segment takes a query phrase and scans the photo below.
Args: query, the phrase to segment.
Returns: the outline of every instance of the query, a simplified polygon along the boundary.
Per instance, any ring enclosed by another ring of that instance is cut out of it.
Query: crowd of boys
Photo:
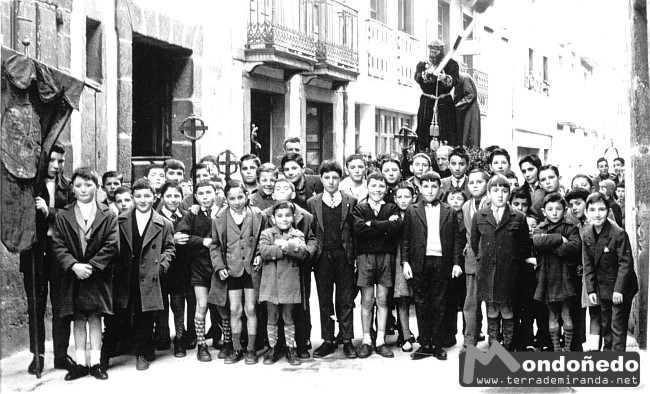
[[[249,153],[240,158],[239,180],[224,180],[212,155],[195,164],[197,185],[187,185],[185,164],[174,159],[148,166],[143,177],[127,188],[120,173],[109,171],[99,179],[88,169],[76,169],[71,182],[62,173],[66,152],[56,144],[50,155],[48,177],[36,200],[38,226],[37,299],[28,298],[31,324],[42,325],[49,282],[53,311],[54,367],[68,370],[67,381],[89,375],[106,380],[111,358],[133,353],[137,370],[147,369],[158,351],[172,350],[176,358],[195,348],[198,361],[212,361],[207,339],[227,365],[243,360],[253,365],[263,353],[264,364],[273,364],[285,355],[292,366],[302,359],[327,357],[340,347],[347,358],[394,357],[393,345],[416,360],[431,357],[447,360],[445,349],[455,345],[459,328],[464,336],[462,352],[485,339],[482,323],[486,312],[489,343],[499,342],[510,351],[581,351],[587,339],[587,309],[590,321],[589,332],[600,339],[591,350],[625,351],[630,306],[638,288],[628,237],[624,230],[624,159],[614,160],[616,174],[610,174],[606,158],[598,159],[596,176],[575,175],[567,192],[560,187],[559,169],[530,154],[518,162],[525,183],[520,186],[506,149],[489,147],[484,165],[475,165],[462,147],[441,146],[433,159],[423,152],[409,158],[409,174],[403,174],[401,161],[388,157],[371,166],[363,155],[353,154],[342,165],[334,160],[322,161],[316,174],[309,174],[302,157],[300,139],[287,139],[279,168]],[[78,327],[92,324],[97,313],[104,316],[101,352],[91,343],[90,367],[77,337]],[[119,232],[119,249],[103,247],[94,237],[96,204],[112,220],[106,234]],[[310,354],[312,328],[310,311],[312,275],[316,285],[322,344]],[[363,336],[354,346],[353,314],[358,293]],[[81,287],[102,276],[97,293],[80,301],[75,297]],[[78,239],[62,236],[57,224],[67,211]],[[75,323],[76,360],[67,355],[71,320]],[[32,353],[39,340],[40,369],[43,365],[44,337],[30,338]],[[409,308],[415,306],[418,342],[409,327]],[[74,258],[64,252],[77,247],[79,241],[84,252]],[[397,342],[389,343],[386,338],[397,332]],[[171,341],[170,308],[175,334]],[[30,267],[20,264],[27,279]],[[462,327],[457,326],[459,312],[463,313]],[[92,242],[99,243],[98,248],[86,248]],[[27,370],[36,373],[36,361]],[[244,279],[231,277],[238,270]]]

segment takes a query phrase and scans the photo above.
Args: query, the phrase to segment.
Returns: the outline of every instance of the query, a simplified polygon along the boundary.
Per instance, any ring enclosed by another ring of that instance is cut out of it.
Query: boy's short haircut
[[[245,161],[254,160],[257,167],[260,167],[261,165],[261,161],[257,155],[249,153],[244,155],[240,158],[240,165],[244,163]]]
[[[214,184],[209,181],[205,179],[197,181],[195,188],[195,193],[197,192],[200,187],[204,187],[207,186],[211,187],[215,192],[216,190],[216,188]]]
[[[603,202],[608,212],[610,209],[610,204],[606,196],[599,192],[598,192],[590,194],[587,198],[586,203],[586,207],[587,209],[590,205],[600,201],[601,202]]]
[[[125,186],[119,186],[115,191],[115,196],[117,196],[119,194],[129,193],[129,195],[132,195],[131,189],[129,187]]]
[[[183,191],[181,185],[178,181],[172,180],[167,180],[163,185],[160,192],[161,196],[165,194],[167,190],[171,188],[177,190],[183,197]]]
[[[422,175],[420,179],[420,183],[423,184],[425,181],[430,182],[437,182],[440,187],[441,183],[441,180],[440,175],[436,172],[432,171],[428,171]]]
[[[468,165],[469,163],[469,155],[466,150],[462,147],[456,147],[450,152],[449,157],[449,161],[453,156],[457,156],[462,160],[463,158]]]
[[[148,177],[151,171],[155,169],[162,169],[164,172],[164,168],[161,164],[153,163],[149,165],[148,165],[145,170],[145,177]]]
[[[97,174],[92,168],[88,167],[81,167],[76,169],[75,169],[71,177],[71,181],[73,184],[76,178],[81,178],[88,181],[92,181],[96,187],[99,187],[99,179]]]
[[[238,188],[241,188],[246,196],[248,196],[249,192],[248,191],[241,181],[240,181],[236,179],[232,179],[227,182],[225,187],[224,190],[224,195],[225,193],[226,197],[230,190]]]
[[[387,181],[385,176],[383,173],[376,171],[374,171],[368,175],[367,178],[367,182],[369,185],[370,180],[377,180],[384,183],[384,185],[387,185]]]
[[[509,164],[511,163],[510,156],[507,150],[502,148],[497,148],[493,150],[492,150],[488,158],[488,162],[490,165],[493,161],[494,157],[499,156],[505,156]]]
[[[321,176],[325,173],[332,172],[336,172],[341,178],[343,175],[343,171],[341,166],[337,161],[333,159],[329,159],[322,162],[319,168],[319,175]]]
[[[416,159],[421,158],[425,159],[430,167],[431,167],[431,158],[425,153],[421,152],[416,154],[414,154],[409,163],[410,164],[412,165]]]
[[[300,155],[296,153],[287,153],[281,160],[281,168],[284,169],[285,164],[288,162],[294,161],[295,162],[302,168],[304,167],[304,161],[301,155]]]
[[[363,156],[363,155],[354,153],[348,156],[345,161],[345,165],[347,169],[347,167],[351,161],[356,160],[361,160],[365,165],[365,160]]]
[[[542,165],[541,159],[539,158],[537,154],[531,154],[526,156],[519,161],[519,168],[521,168],[522,164],[528,162],[539,170],[539,169]]]
[[[619,188],[621,188],[625,189],[625,183],[626,182],[622,181],[620,182],[616,185],[617,190]]]
[[[105,185],[107,179],[110,178],[116,178],[122,185],[123,181],[123,176],[122,174],[117,172],[118,171],[106,171],[102,176],[102,185]]]
[[[485,154],[487,154],[489,156],[492,152],[493,151],[497,149],[501,149],[499,145],[490,145],[484,149]]]
[[[596,162],[597,166],[598,166],[600,162],[604,162],[608,163],[608,161],[605,157],[601,157],[597,159],[597,164]]]
[[[494,187],[505,187],[508,191],[512,190],[509,182],[507,178],[501,174],[496,174],[491,177],[488,182],[487,186],[488,190]]]
[[[518,180],[517,174],[510,170],[505,173],[505,177],[509,179],[513,179]]]
[[[442,201],[446,202],[449,196],[456,194],[460,194],[463,198],[463,202],[465,202],[469,199],[465,191],[461,189],[455,188],[453,188],[449,190],[444,194]]]
[[[606,187],[610,192],[611,193],[615,192],[616,188],[616,185],[613,180],[607,179],[606,180],[599,182],[599,187]]]
[[[520,188],[516,188],[511,192],[510,196],[510,200],[511,204],[515,199],[525,199],[529,208],[532,204],[532,201],[530,193],[527,188],[521,187]]]
[[[183,162],[179,160],[171,158],[166,160],[165,159],[164,166],[163,166],[165,173],[169,169],[177,170],[181,170],[185,173],[185,166]]]
[[[293,215],[294,213],[295,215],[295,206],[292,202],[288,201],[279,201],[281,202],[276,202],[273,207],[273,215],[275,215],[276,211],[280,209],[290,209]]]
[[[283,149],[286,150],[286,147],[288,143],[301,143],[301,139],[298,137],[290,137],[286,139],[285,139],[283,143]]]
[[[209,171],[209,165],[203,162],[200,162],[196,164],[195,165],[194,169],[197,173],[199,171],[197,170],[205,169]]]
[[[50,151],[50,158],[52,153],[58,153],[62,155],[66,155],[66,151],[64,147],[59,143],[55,143],[52,147]]]
[[[259,180],[260,177],[262,173],[271,173],[273,178],[277,180],[279,172],[278,169],[274,164],[270,163],[264,163],[257,168],[257,179]]]
[[[401,181],[403,182],[399,182],[395,190],[395,192],[396,192],[401,189],[406,189],[410,191],[412,197],[415,193],[415,189],[412,183],[407,181]]]
[[[574,176],[571,181],[571,185],[573,185],[573,183],[576,179],[581,178],[586,179],[590,185],[591,188],[593,188],[593,181],[591,177],[585,174],[578,174]]]
[[[150,190],[155,197],[156,193],[153,187],[147,179],[142,178],[137,180],[133,183],[133,184],[131,188],[132,194],[134,194],[136,190]],[[159,166],[154,168],[161,168],[162,170],[162,166],[158,165]]]
[[[274,187],[279,183],[285,183],[289,185],[292,190],[292,192],[295,192],[295,186],[291,181],[286,178],[280,178],[275,180]]]
[[[556,202],[560,202],[564,209],[568,208],[567,207],[567,203],[565,199],[558,193],[553,193],[547,194],[544,198],[542,207],[545,208],[547,204]]]
[[[483,169],[479,168],[476,168],[471,170],[468,176],[475,173],[479,173],[481,174],[483,179],[487,182],[490,180],[490,176],[489,176],[488,172]]]
[[[394,158],[390,158],[390,157],[381,161],[380,165],[379,167],[382,172],[383,170],[383,166],[388,163],[394,163],[399,167],[397,168],[401,169],[401,165],[400,161]]]
[[[575,188],[567,193],[565,196],[565,200],[569,203],[573,200],[583,200],[585,203],[589,195],[589,191],[579,188]]]
[[[559,168],[551,164],[546,164],[548,165],[544,165],[539,168],[538,174],[541,174],[542,171],[551,170],[554,172],[557,177],[559,177]]]
[[[206,155],[199,160],[199,163],[210,162],[214,164],[216,166],[218,166],[218,159],[216,156],[212,155]]]
[[[625,159],[621,157],[618,157],[613,159],[613,162],[619,161],[623,167],[624,165],[625,167]]]

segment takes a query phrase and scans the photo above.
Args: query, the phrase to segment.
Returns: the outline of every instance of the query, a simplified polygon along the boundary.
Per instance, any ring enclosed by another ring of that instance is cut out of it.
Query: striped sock
[[[276,325],[269,325],[271,324],[267,325],[267,332],[269,344],[271,348],[275,348],[277,344],[278,336],[278,326]]]
[[[185,330],[184,322],[184,318],[183,314],[174,314],[175,332],[176,330],[175,337],[176,339],[180,340],[184,336]]]
[[[230,320],[230,318],[227,318],[223,319],[222,317],[222,330],[224,338],[224,342],[228,343],[233,342],[233,335],[231,331]]]
[[[205,321],[206,320],[195,317],[194,321],[195,321],[196,332],[197,338],[197,344],[201,346],[205,346],[206,345],[205,338]]]
[[[289,325],[285,323],[284,329],[286,345],[290,348],[294,348],[296,347],[295,334],[295,325],[293,324]]]

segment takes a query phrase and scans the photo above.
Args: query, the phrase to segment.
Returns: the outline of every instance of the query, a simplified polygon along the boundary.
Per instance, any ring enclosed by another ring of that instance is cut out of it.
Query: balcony
[[[373,19],[366,19],[366,29],[368,41],[368,75],[384,81],[410,87],[416,86],[413,73],[418,61],[426,57],[425,47],[419,40],[408,34],[391,28]]]
[[[316,14],[318,18],[314,28],[316,35],[316,58],[317,62],[311,75],[315,75],[330,80],[336,85],[355,81],[358,74],[359,57],[358,52],[358,16],[357,11],[334,0],[316,0],[314,4],[318,11]]]
[[[468,74],[472,77],[476,84],[478,90],[477,95],[481,115],[487,116],[488,110],[488,77],[487,73],[478,70],[473,68],[468,68],[464,63],[459,63],[461,73],[462,72]]]
[[[250,16],[245,53],[246,68],[250,72],[260,65],[283,69],[285,73],[285,81],[298,72],[311,71],[316,63],[316,37],[314,31],[314,18],[318,18],[317,8],[313,0],[250,0]]]
[[[335,86],[356,80],[358,73],[358,18],[357,11],[334,0],[251,0],[247,42],[245,53],[246,69],[250,72],[260,65],[283,69],[286,81],[296,73],[303,73],[332,81]]]

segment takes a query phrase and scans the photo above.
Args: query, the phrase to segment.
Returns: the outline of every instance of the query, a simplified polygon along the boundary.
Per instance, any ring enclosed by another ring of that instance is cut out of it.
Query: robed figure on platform
[[[439,141],[447,141],[447,145],[454,146],[459,145],[462,141],[457,129],[456,109],[453,98],[451,93],[454,85],[459,79],[459,64],[451,58],[437,78],[433,73],[444,57],[444,43],[439,40],[429,43],[429,59],[418,63],[416,67],[415,78],[422,90],[417,118],[417,128],[416,132],[418,136],[417,149],[421,151],[430,147],[431,137],[437,137]]]
[[[462,145],[470,147],[473,146],[479,147],[481,135],[480,110],[478,99],[478,91],[474,80],[470,75],[461,72],[454,91],[454,97],[457,115],[457,130],[462,136]]]

